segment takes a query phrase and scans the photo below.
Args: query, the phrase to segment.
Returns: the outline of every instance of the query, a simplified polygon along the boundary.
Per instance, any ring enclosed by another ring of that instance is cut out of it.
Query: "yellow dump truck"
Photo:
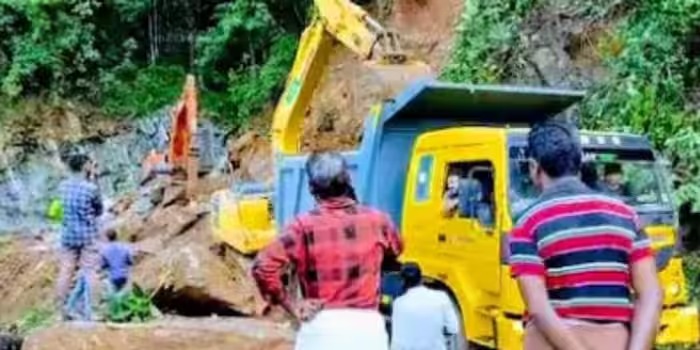
[[[402,260],[418,262],[423,269],[429,286],[446,291],[451,296],[455,310],[461,315],[462,332],[454,349],[464,348],[467,342],[498,349],[522,349],[524,306],[515,282],[510,276],[506,240],[519,211],[537,197],[526,170],[526,135],[530,124],[559,115],[585,95],[579,91],[523,87],[462,85],[420,80],[395,97],[377,104],[365,121],[361,144],[357,150],[343,153],[349,162],[356,193],[361,202],[388,212],[400,228],[406,247]],[[343,0],[316,0],[321,16],[304,34],[296,61],[274,116],[272,138],[275,155],[275,180],[272,188],[248,183],[213,195],[213,226],[216,237],[242,254],[253,254],[270,241],[283,225],[296,215],[313,207],[314,200],[309,193],[304,166],[307,157],[299,152],[302,122],[333,37],[360,54],[370,57],[372,45],[366,43],[391,37],[358,7]],[[689,302],[681,258],[675,252],[677,233],[677,217],[668,181],[669,173],[662,165],[647,139],[638,135],[582,131],[580,136],[587,160],[599,171],[609,162],[622,166],[630,195],[625,200],[637,210],[653,243],[665,294],[661,328],[657,340],[657,344],[698,343],[698,309]],[[448,174],[453,173],[481,182],[485,194],[475,202],[488,215],[447,217],[441,212]],[[404,65],[407,57],[389,49],[384,63]]]

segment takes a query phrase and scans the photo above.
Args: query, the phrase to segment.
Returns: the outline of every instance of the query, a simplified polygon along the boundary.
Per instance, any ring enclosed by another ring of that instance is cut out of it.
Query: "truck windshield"
[[[630,205],[637,207],[668,206],[670,202],[670,198],[661,169],[655,162],[653,153],[648,150],[629,151],[625,150],[596,150],[584,150],[584,161],[581,172],[581,178],[591,189],[618,197]],[[511,212],[515,218],[533,202],[539,194],[532,182],[529,175],[527,152],[526,148],[511,148],[510,153],[510,194]]]

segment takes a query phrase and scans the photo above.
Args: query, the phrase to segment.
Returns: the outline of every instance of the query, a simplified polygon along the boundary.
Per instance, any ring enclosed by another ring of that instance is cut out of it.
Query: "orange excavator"
[[[199,164],[199,151],[196,136],[197,132],[198,100],[195,77],[191,75],[187,75],[180,100],[171,113],[171,130],[169,134],[169,146],[167,150],[160,152],[154,149],[147,155],[142,164],[142,169],[145,183],[154,173],[166,171],[174,175],[173,179],[182,181],[184,175],[187,197],[191,198],[197,181]]]

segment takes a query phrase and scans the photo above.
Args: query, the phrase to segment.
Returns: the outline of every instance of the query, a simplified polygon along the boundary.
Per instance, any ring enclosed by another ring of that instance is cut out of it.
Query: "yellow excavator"
[[[417,77],[431,76],[432,72],[427,64],[412,60],[402,49],[398,34],[386,29],[365,10],[349,0],[315,0],[315,13],[312,21],[302,34],[294,63],[288,78],[284,92],[277,105],[272,122],[272,145],[275,159],[297,155],[300,151],[303,122],[315,91],[325,71],[334,45],[339,44],[354,52],[374,71],[379,73],[387,84],[404,83],[406,76]],[[213,230],[216,237],[240,253],[247,255],[257,252],[277,234],[272,205],[272,190],[256,184],[243,184],[233,191],[227,189],[213,195]]]

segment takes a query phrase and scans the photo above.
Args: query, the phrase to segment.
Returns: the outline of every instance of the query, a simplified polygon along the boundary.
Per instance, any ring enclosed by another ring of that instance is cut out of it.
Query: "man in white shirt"
[[[394,301],[392,315],[392,339],[391,350],[447,350],[447,337],[458,334],[460,325],[449,296],[445,292],[429,289],[422,284],[422,273],[419,266],[414,263],[406,263],[402,268],[401,274],[404,282],[406,293]]]

